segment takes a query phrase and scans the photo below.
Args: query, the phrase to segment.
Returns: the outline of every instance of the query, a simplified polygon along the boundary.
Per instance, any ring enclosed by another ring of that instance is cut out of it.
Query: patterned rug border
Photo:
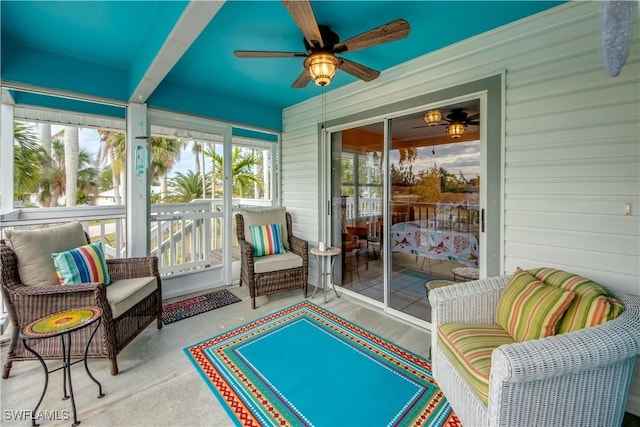
[[[371,341],[373,347],[378,346],[399,359],[404,358],[408,364],[413,364],[426,371],[429,383],[437,387],[436,397],[430,403],[420,416],[414,419],[416,425],[432,425],[423,423],[427,420],[429,414],[442,403],[448,406],[445,397],[433,379],[430,360],[405,349],[378,335],[360,326],[309,301],[302,301],[239,326],[233,329],[183,348],[184,353],[192,363],[197,372],[216,397],[229,416],[231,421],[238,426],[262,425],[249,408],[238,396],[239,387],[231,381],[227,381],[225,373],[220,372],[203,353],[205,349],[217,343],[227,342],[238,335],[238,339],[230,342],[235,343],[242,340],[242,335],[255,328],[261,327],[282,318],[282,323],[286,323],[291,315],[300,310],[301,316],[305,314],[304,310],[309,310],[318,316],[323,317],[348,331],[349,333]],[[450,408],[448,412],[440,413],[441,422],[440,426],[461,426],[459,421]],[[218,383],[223,385],[224,391],[218,389],[212,378],[207,375],[207,371],[218,374]],[[282,418],[279,425],[290,425]],[[206,369],[199,363],[198,359],[205,361]]]
[[[206,293],[163,305],[163,317],[162,315],[163,324],[167,325],[188,318],[229,305],[242,301],[239,297],[227,289],[218,289]],[[181,307],[191,311],[180,312]],[[174,314],[172,317],[172,311]]]

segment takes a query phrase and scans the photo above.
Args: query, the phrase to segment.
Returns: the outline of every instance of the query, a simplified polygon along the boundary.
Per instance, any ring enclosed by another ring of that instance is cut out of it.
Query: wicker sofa
[[[237,237],[241,252],[241,270],[240,285],[247,284],[254,309],[256,308],[256,297],[294,289],[302,289],[305,299],[307,295],[308,273],[309,258],[308,251],[308,242],[294,235],[292,229],[292,219],[290,213],[283,208],[259,208],[255,209],[244,209],[235,215]],[[274,224],[274,222],[281,225],[285,253],[262,256],[254,256],[254,249],[250,230],[250,226]]]
[[[474,426],[603,426],[621,425],[636,359],[640,352],[640,298],[612,293],[624,305],[624,311],[616,318],[602,324],[544,338],[498,346],[490,354],[490,371],[488,389],[488,400],[486,404],[461,373],[457,363],[445,354],[439,343],[438,335],[443,324],[460,323],[475,325],[480,324],[495,324],[496,309],[501,296],[512,276],[508,275],[462,283],[436,289],[428,294],[432,308],[432,364],[434,377],[463,425]]]
[[[12,325],[11,341],[3,369],[3,378],[8,378],[14,361],[35,360],[33,354],[26,349],[19,337],[20,329],[37,318],[59,311],[91,305],[102,309],[103,315],[101,326],[86,352],[89,357],[103,357],[110,360],[112,376],[118,374],[117,354],[155,320],[158,329],[162,329],[162,293],[157,257],[142,257],[106,260],[106,266],[112,281],[110,285],[96,282],[70,285],[34,281],[25,270],[37,270],[33,265],[24,266],[30,261],[43,255],[50,260],[50,253],[67,250],[86,244],[88,239],[80,223],[76,221],[59,226],[30,231],[27,241],[22,237],[20,247],[12,247],[8,241],[0,240],[0,283],[4,300]],[[31,342],[32,347],[45,359],[60,359],[60,341],[54,337]],[[91,332],[89,327],[72,333],[71,357],[78,357],[84,355],[85,345]],[[54,263],[49,260],[51,269]]]

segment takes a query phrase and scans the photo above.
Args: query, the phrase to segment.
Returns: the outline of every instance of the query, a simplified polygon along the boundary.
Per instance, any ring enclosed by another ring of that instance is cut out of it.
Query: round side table
[[[336,247],[329,247],[322,251],[319,248],[315,247],[310,249],[310,251],[316,258],[319,270],[317,283],[313,292],[312,297],[313,298],[320,284],[322,286],[324,297],[325,304],[326,302],[327,279],[332,285],[337,298],[340,297],[332,280],[332,276],[333,266],[337,255],[341,254],[341,249]]]
[[[83,361],[87,374],[98,386],[98,398],[104,397],[100,382],[90,373],[87,362],[87,357],[89,346],[100,325],[103,310],[93,305],[79,308],[57,312],[40,318],[28,324],[21,330],[20,335],[24,346],[29,351],[40,361],[45,373],[45,384],[40,398],[32,414],[32,426],[38,426],[35,416],[47,390],[49,373],[63,369],[63,401],[70,397],[73,414],[73,427],[80,424],[77,418],[76,408],[71,377],[71,365]],[[32,348],[27,344],[27,340],[34,340],[60,337],[61,343],[62,367],[49,370],[42,357]],[[97,324],[86,343],[84,358],[71,362],[72,337],[71,333],[85,328],[93,324]],[[69,388],[69,393],[67,393],[67,384]]]
[[[443,280],[437,279],[439,280],[431,280],[426,282],[425,285],[426,292],[427,296],[431,290],[441,287],[447,286],[457,283],[455,282],[450,280],[442,279]]]
[[[479,269],[470,267],[456,267],[451,270],[455,281],[462,281],[479,280]]]

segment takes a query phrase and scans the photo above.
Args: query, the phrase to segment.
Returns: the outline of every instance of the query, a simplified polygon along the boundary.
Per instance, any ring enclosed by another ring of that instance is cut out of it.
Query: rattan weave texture
[[[432,334],[432,359],[434,376],[463,425],[484,426],[502,426],[581,425],[588,426],[621,425],[636,359],[640,353],[640,297],[613,293],[623,304],[625,309],[619,317],[602,325],[541,339],[501,346],[493,351],[490,377],[488,406],[482,403],[438,347],[437,332]],[[511,276],[501,276],[435,289],[429,294],[434,332],[441,323],[453,322],[476,323],[494,323],[494,316],[501,293]]]
[[[158,261],[156,257],[144,257],[107,260],[107,267],[112,280],[140,277],[156,277],[157,289],[119,317],[114,319],[106,294],[105,284],[93,283],[74,285],[29,286],[21,282],[18,272],[18,263],[15,253],[4,241],[0,241],[0,283],[5,304],[13,326],[10,346],[3,370],[3,378],[8,378],[13,361],[35,360],[33,355],[25,349],[18,335],[21,328],[36,319],[57,311],[90,305],[98,306],[103,312],[103,321],[99,330],[89,346],[88,357],[104,357],[110,360],[112,375],[118,374],[117,354],[155,319],[159,330],[162,326],[162,302],[161,281],[158,269]],[[44,359],[58,359],[60,355],[60,345],[58,340],[53,338],[38,340],[31,344]],[[72,333],[72,357],[81,357],[84,353],[86,343],[92,331],[80,330]]]
[[[255,301],[256,297],[293,289],[302,289],[305,299],[307,295],[308,269],[309,262],[308,249],[308,242],[295,236],[292,229],[292,219],[290,213],[286,211],[286,225],[288,234],[289,244],[292,252],[302,257],[303,263],[302,267],[276,271],[263,273],[256,273],[254,270],[254,258],[252,245],[245,240],[244,235],[244,221],[241,214],[236,214],[236,229],[238,241],[241,248],[241,274],[240,285],[245,284],[249,287],[249,291],[252,302],[252,308],[256,308]]]

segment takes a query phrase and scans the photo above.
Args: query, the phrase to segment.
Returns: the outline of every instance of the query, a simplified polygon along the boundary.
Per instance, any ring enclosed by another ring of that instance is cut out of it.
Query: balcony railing
[[[458,202],[422,202],[407,200],[398,201],[393,200],[391,204],[391,223],[407,221],[426,221],[432,228],[462,232],[473,232],[477,234],[479,221],[479,204],[464,201]],[[345,197],[340,200],[343,205],[345,226],[368,227],[370,237],[379,237],[384,206],[381,198],[361,198]]]
[[[221,199],[213,200],[197,200],[187,203],[151,205],[151,216],[149,225],[151,254],[158,256],[161,275],[168,275],[221,265],[222,261],[224,219]],[[18,210],[3,217],[0,226],[0,238],[4,238],[4,231],[8,229],[32,229],[45,227],[74,220],[80,221],[93,242],[101,240],[107,258],[120,258],[126,256],[126,214],[124,206],[102,206],[98,208],[93,207],[44,208]],[[271,206],[271,201],[247,199],[234,200],[235,206]]]
[[[149,225],[151,254],[158,257],[160,274],[167,276],[212,267],[222,266],[224,218],[223,213],[223,200],[195,200],[189,203],[169,204],[155,204],[151,206],[151,215]],[[4,238],[4,232],[9,229],[35,229],[76,220],[82,223],[92,241],[102,241],[106,258],[121,258],[127,255],[125,206],[101,206],[99,207],[76,207],[25,209],[15,211],[1,218],[0,227],[0,238]],[[271,206],[271,200],[237,199],[234,203],[234,210],[240,207],[255,206]],[[240,260],[235,233],[231,232],[234,237],[232,252],[232,260]],[[0,297],[0,326],[6,323],[6,309]]]

